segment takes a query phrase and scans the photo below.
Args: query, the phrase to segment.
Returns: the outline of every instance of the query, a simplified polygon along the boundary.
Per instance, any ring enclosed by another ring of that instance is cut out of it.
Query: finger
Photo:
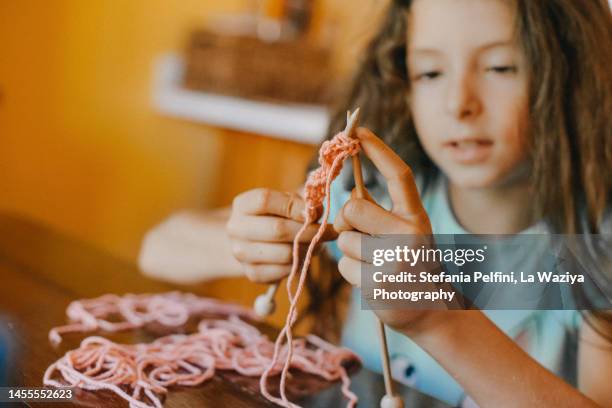
[[[346,256],[345,256],[340,259],[338,265],[338,269],[344,279],[348,281],[352,285],[357,287],[361,287],[361,280],[360,276],[361,272],[361,262]]]
[[[339,211],[336,215],[334,222],[334,228],[336,232],[340,233],[344,231],[349,231],[355,229],[344,219],[342,211]],[[364,197],[358,197],[358,193],[357,188],[353,188],[351,192],[351,199],[357,199],[359,198],[364,199],[380,207],[372,197],[366,189],[364,189]]]
[[[356,187],[352,189],[350,197],[353,198],[360,198],[365,199],[371,202],[376,203],[376,202],[367,189],[364,187],[362,191],[363,196],[360,196],[360,193],[357,187]]]
[[[291,270],[291,265],[255,264],[244,263],[243,268],[244,272],[248,279],[257,283],[271,283],[279,281],[289,274]]]
[[[424,211],[416,184],[411,169],[399,156],[371,131],[365,128],[358,128],[355,133],[356,136],[360,141],[361,146],[364,152],[383,176],[387,182],[389,194],[393,204],[393,208],[392,212],[403,215],[412,215],[424,213]]]
[[[345,203],[342,209],[338,212],[334,221],[334,227],[335,231],[339,234],[345,231],[351,231],[356,229],[344,216],[344,207],[346,207],[351,200],[356,199],[365,200],[362,198],[357,197],[356,189],[353,189],[351,195],[351,199]],[[381,208],[374,200],[364,199],[367,201]],[[388,212],[384,208],[383,211]]]
[[[301,222],[304,222],[304,216],[305,202],[297,193],[281,192],[265,188],[260,188],[247,191],[235,197],[232,208],[236,211],[243,214],[254,215],[274,215],[291,219]]]
[[[287,243],[277,243],[255,242],[240,240],[232,240],[232,253],[237,260],[244,263],[255,264],[275,264],[284,265],[291,264],[292,260],[292,245]]]
[[[372,235],[387,234],[403,234],[418,233],[417,228],[408,221],[384,209],[373,203],[363,199],[351,199],[345,203],[339,212],[339,226],[334,225],[337,232],[341,232],[351,230],[357,230],[364,233]]]
[[[361,248],[362,246],[363,238],[367,236],[359,232],[355,231],[345,231],[340,234],[337,241],[338,246],[345,256],[347,256],[356,260],[359,260],[363,262],[372,263],[371,259],[364,258]]]
[[[256,216],[247,215],[231,217],[226,227],[231,238],[252,241],[275,242],[292,242],[297,233],[303,225],[302,223],[284,218],[271,216]],[[300,242],[309,242],[317,234],[320,224],[309,224],[300,238]],[[331,225],[327,225],[322,237],[321,242],[325,241],[332,240],[337,238],[337,234]]]
[[[345,220],[342,209],[341,210],[337,212],[334,222],[333,227],[334,225],[334,230],[339,234],[340,234],[345,231],[349,231],[354,230],[354,229],[350,223],[346,220]]]

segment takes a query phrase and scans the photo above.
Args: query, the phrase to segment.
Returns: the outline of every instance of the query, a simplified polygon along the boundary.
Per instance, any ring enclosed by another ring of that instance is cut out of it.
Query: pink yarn
[[[340,379],[350,408],[357,404],[357,396],[349,390],[350,379],[342,363],[359,358],[348,349],[337,347],[311,334],[304,339],[293,339],[292,328],[297,318],[297,302],[302,292],[314,249],[321,239],[328,222],[330,203],[330,186],[341,170],[344,160],[360,151],[359,142],[346,136],[342,132],[322,144],[319,154],[320,167],[310,174],[305,185],[305,222],[294,239],[292,269],[286,283],[290,306],[285,325],[273,344],[254,327],[241,320],[238,316],[257,319],[251,310],[213,300],[176,292],[156,295],[105,295],[98,298],[71,302],[67,310],[67,315],[73,323],[52,329],[48,335],[52,343],[61,343],[61,334],[72,332],[88,332],[100,329],[111,332],[139,328],[153,322],[172,327],[182,326],[191,317],[205,313],[229,316],[228,320],[201,320],[197,333],[186,335],[169,335],[158,339],[149,344],[121,345],[96,335],[84,339],[79,348],[68,352],[46,370],[43,381],[46,386],[72,386],[90,390],[107,389],[127,400],[132,408],[162,407],[161,399],[167,392],[167,387],[174,385],[195,386],[212,377],[216,369],[230,369],[246,376],[260,376],[260,390],[265,397],[276,404],[292,408],[299,407],[288,400],[286,393],[287,373],[293,368],[333,381]],[[320,227],[309,245],[295,291],[291,288],[299,269],[299,240],[309,224],[313,223],[325,200],[325,208]],[[271,395],[267,388],[267,378],[281,373],[280,398]]]
[[[258,316],[249,309],[236,305],[229,304],[213,299],[203,298],[190,294],[175,292],[151,295],[138,295],[128,294],[122,297],[117,295],[109,294],[93,299],[75,301],[71,302],[67,309],[67,316],[74,323],[50,329],[49,338],[52,343],[57,344],[61,341],[61,334],[73,332],[89,332],[101,329],[108,332],[112,332],[140,328],[147,324],[155,322],[167,327],[178,327],[186,323],[190,316],[195,316],[212,311],[217,314],[224,315],[235,315],[258,321]],[[106,319],[111,316],[121,317],[119,321],[112,322]]]
[[[286,388],[287,375],[290,368],[293,355],[293,341],[292,328],[297,318],[297,305],[298,299],[302,292],[315,247],[319,242],[327,226],[330,206],[330,190],[331,182],[338,176],[346,159],[358,153],[360,149],[358,140],[351,138],[342,131],[331,139],[323,143],[319,152],[319,161],[320,167],[309,174],[304,189],[304,195],[306,203],[304,223],[293,241],[293,259],[292,268],[287,280],[287,289],[290,305],[285,325],[276,339],[273,358],[268,367],[263,373],[260,380],[260,389],[262,394],[271,401],[282,406],[293,408],[298,407],[287,399]],[[293,282],[298,272],[299,267],[299,242],[301,237],[308,225],[316,221],[315,217],[322,205],[325,199],[325,208],[319,229],[309,245],[299,276],[297,287],[293,293],[292,288]],[[281,375],[280,391],[281,397],[276,397],[270,394],[267,388],[267,379],[273,373],[281,353],[281,346],[285,338],[287,350]],[[348,383],[345,383],[343,390],[349,401],[348,407],[353,407],[358,400],[348,389]]]
[[[51,330],[51,341],[61,341],[60,333],[95,330],[99,328],[115,331],[140,327],[153,321],[170,326],[182,325],[191,317],[203,313],[230,316],[225,320],[202,320],[194,334],[175,334],[162,337],[148,344],[121,345],[99,336],[91,336],[82,341],[79,348],[68,352],[46,370],[43,379],[45,385],[60,387],[70,386],[90,390],[110,390],[129,402],[131,408],[162,407],[162,399],[172,385],[197,386],[212,377],[216,369],[231,370],[246,376],[259,376],[270,366],[274,349],[273,343],[255,327],[241,320],[238,316],[252,317],[252,313],[249,309],[187,294],[174,292],[160,295],[106,295],[98,298],[73,302],[66,311],[75,323]],[[357,399],[348,389],[350,380],[342,363],[358,359],[350,350],[334,346],[315,336],[292,341],[293,354],[290,367],[315,375],[329,381],[342,380],[343,390],[353,400]],[[271,369],[272,376],[277,374],[284,368],[277,361]],[[280,351],[280,358],[286,358],[289,349],[285,346]],[[111,323],[108,319],[112,316],[118,321]]]
[[[337,177],[341,170],[344,162],[348,157],[356,155],[360,150],[360,145],[358,140],[346,136],[344,132],[340,132],[331,139],[324,142],[319,151],[319,158],[318,160],[320,167],[310,173],[304,187],[304,196],[306,204],[306,225],[314,222],[318,210],[323,205],[323,201],[327,198],[329,202],[329,186],[333,180]],[[323,216],[323,222],[327,222],[327,217]]]

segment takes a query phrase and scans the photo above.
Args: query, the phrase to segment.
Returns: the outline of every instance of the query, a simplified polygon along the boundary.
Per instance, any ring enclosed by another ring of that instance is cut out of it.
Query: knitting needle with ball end
[[[377,316],[376,318],[381,349],[381,358],[383,365],[383,372],[386,394],[381,400],[380,405],[381,408],[404,408],[403,400],[398,396],[394,394],[392,379],[390,369],[390,365],[387,345],[385,328],[383,323]],[[364,185],[362,174],[361,162],[358,153],[352,157],[355,185],[356,198],[364,199],[372,201]],[[354,129],[358,121],[359,115],[359,108],[357,108],[353,114],[347,113],[347,129],[350,129],[347,134],[349,137],[353,137]]]
[[[376,318],[381,348],[381,358],[383,365],[383,372],[386,395],[380,400],[380,408],[404,408],[403,400],[398,396],[394,394],[387,346],[385,329],[384,325],[380,319]],[[255,313],[261,316],[267,316],[274,312],[275,308],[275,302],[274,298],[279,286],[278,282],[270,285],[266,293],[257,297],[254,306]],[[352,159],[357,198],[371,200],[364,185],[359,155],[355,154]],[[360,116],[360,110],[358,107],[353,113],[347,112],[347,124],[343,132],[349,137],[354,137],[354,132],[359,122]]]

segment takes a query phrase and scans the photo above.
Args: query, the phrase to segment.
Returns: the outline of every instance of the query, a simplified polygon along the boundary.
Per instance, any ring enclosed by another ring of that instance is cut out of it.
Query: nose
[[[481,112],[482,107],[472,75],[468,72],[460,72],[449,81],[447,92],[447,110],[450,115],[457,119],[466,119],[477,116]]]

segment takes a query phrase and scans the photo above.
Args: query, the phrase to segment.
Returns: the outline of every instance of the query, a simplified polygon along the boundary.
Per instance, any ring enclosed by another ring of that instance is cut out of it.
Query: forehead
[[[427,48],[440,49],[462,47],[477,47],[486,43],[512,41],[514,32],[514,8],[509,0],[415,0],[410,10],[409,17],[409,48]]]

